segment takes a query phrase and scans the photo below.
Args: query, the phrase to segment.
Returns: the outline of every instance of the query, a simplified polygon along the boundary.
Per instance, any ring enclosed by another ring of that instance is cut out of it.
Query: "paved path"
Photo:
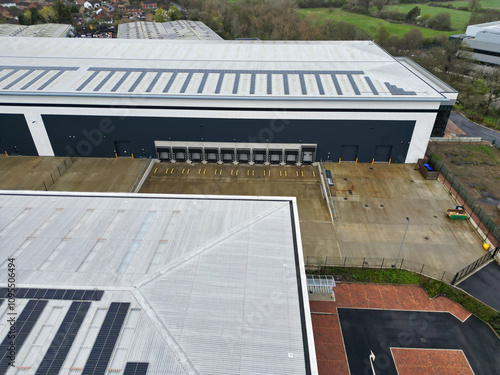
[[[481,137],[486,140],[490,140],[495,139],[496,143],[500,143],[500,132],[480,126],[470,121],[462,115],[458,113],[451,113],[450,119],[467,134],[463,136],[472,137]]]
[[[489,358],[500,346],[500,342],[487,326],[474,317],[460,305],[444,297],[438,297],[431,300],[422,288],[412,285],[394,285],[351,283],[339,283],[335,289],[336,303],[326,296],[327,300],[310,300],[310,305],[319,375],[331,375],[368,374],[366,366],[362,368],[357,367],[357,360],[364,366],[370,349],[379,356],[376,363],[379,367],[377,374],[396,374],[389,346],[396,346],[422,349],[426,348],[441,349],[463,349],[462,341],[466,341],[470,335],[469,321],[474,320],[473,327],[479,326],[478,337],[484,336],[487,343],[497,340],[482,358]],[[363,331],[368,332],[365,337],[355,330],[356,337],[347,337],[344,331],[351,329],[347,317],[347,329],[338,318],[347,310],[366,313],[368,318],[363,324]],[[369,350],[357,353],[355,347],[352,354],[346,356],[346,345],[368,337],[370,342]],[[371,325],[370,314],[376,311],[385,315],[378,328]],[[377,337],[371,336],[379,328],[384,331],[388,341],[377,341]],[[496,364],[485,363],[487,371],[475,373],[493,374]],[[398,363],[410,369],[415,360],[405,360]],[[435,325],[436,321],[443,319],[454,327]],[[448,369],[450,374],[462,374],[459,369]],[[472,342],[477,344],[477,336],[472,336]],[[444,362],[438,359],[437,364],[443,366]],[[419,340],[423,338],[430,338],[429,342]],[[466,350],[466,356],[475,354]],[[427,323],[433,325],[433,327],[427,327]],[[359,357],[360,353],[367,354]],[[318,296],[313,294],[309,298]],[[386,371],[381,371],[383,366]]]
[[[357,309],[339,308],[338,312],[351,375],[372,374],[370,360],[370,353],[375,354],[374,369],[376,374],[393,375],[398,375],[390,348],[427,349],[444,349],[448,351],[452,349],[463,351],[474,373],[478,375],[498,375],[500,370],[500,341],[491,329],[475,316],[471,316],[463,323],[450,314],[438,312],[392,311],[365,309]],[[447,361],[440,366],[439,374],[462,374],[459,368],[446,368]],[[415,362],[410,358],[406,361],[399,361],[398,366],[409,367],[415,367]],[[414,374],[424,374],[423,369],[415,368]]]
[[[500,311],[500,266],[494,261],[489,264],[478,271],[474,274],[463,281],[458,286],[483,302],[497,310]]]

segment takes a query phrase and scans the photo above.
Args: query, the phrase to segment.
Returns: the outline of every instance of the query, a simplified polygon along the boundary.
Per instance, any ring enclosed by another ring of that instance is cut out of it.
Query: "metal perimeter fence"
[[[439,178],[452,196],[453,196],[460,205],[462,205],[467,213],[476,225],[476,230],[480,230],[484,235],[495,247],[500,245],[500,228],[480,206],[444,164],[443,162],[439,161],[431,151],[427,150],[426,154],[431,162],[431,163],[439,173]]]
[[[499,250],[497,246],[495,249],[491,249],[485,254],[474,262],[465,267],[456,274],[451,283],[453,286],[462,279],[468,275],[473,272],[484,264],[490,261],[495,257]]]
[[[63,160],[53,171],[49,172],[47,177],[43,179],[41,183],[34,190],[41,190],[46,191],[51,188],[60,177],[68,170],[71,165],[75,163],[78,158],[74,156],[69,156],[63,159]]]
[[[340,258],[332,257],[318,257],[308,256],[304,258],[305,266],[307,268],[315,269],[323,267],[353,267],[379,269],[389,269],[396,268],[414,272],[418,274],[427,276],[450,284],[456,274],[450,272],[435,268],[425,264],[404,259],[400,259],[396,265],[396,258],[379,258],[357,257],[344,257]]]
[[[429,141],[442,144],[443,143],[448,144],[452,143],[455,144],[463,144],[478,143],[482,143],[483,139],[480,137],[431,137]]]

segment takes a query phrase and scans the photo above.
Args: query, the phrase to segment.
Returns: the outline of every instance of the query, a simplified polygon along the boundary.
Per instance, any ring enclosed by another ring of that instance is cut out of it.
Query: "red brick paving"
[[[337,307],[354,308],[361,308],[416,311],[448,311],[462,321],[464,321],[471,315],[468,311],[458,304],[444,297],[438,297],[431,300],[423,289],[417,286],[409,285],[394,286],[392,285],[367,284],[353,284],[344,283],[336,285],[335,292],[337,300]]]
[[[324,375],[349,375],[346,355],[341,332],[339,320],[337,314],[336,303],[332,301],[310,301],[311,312],[317,361],[319,374]],[[328,314],[314,314],[320,312]]]
[[[397,369],[399,375],[474,375],[474,374],[464,354],[461,350],[420,349],[392,348],[391,349]]]
[[[319,375],[350,375],[336,307],[394,310],[433,311],[448,311],[462,321],[466,320],[471,314],[463,307],[444,297],[439,297],[431,300],[423,289],[417,286],[399,286],[378,284],[340,283],[335,289],[336,302],[330,301],[310,301],[311,313]],[[397,349],[400,356],[399,362],[396,362],[399,370],[400,366],[404,367],[404,373],[400,371],[399,375],[433,375],[437,374],[442,375],[452,374],[457,375],[473,375],[467,362],[467,372],[461,367],[454,367],[446,362],[452,358],[465,357],[461,351],[439,350],[426,350],[426,358],[432,366],[416,366],[420,363],[428,363],[423,360],[415,362],[415,349],[410,354],[409,349],[404,352]],[[461,359],[457,359],[457,364],[462,364]]]

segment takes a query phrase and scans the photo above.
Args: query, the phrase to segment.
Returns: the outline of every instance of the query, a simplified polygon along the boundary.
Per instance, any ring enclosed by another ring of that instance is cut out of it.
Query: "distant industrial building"
[[[15,293],[7,289],[7,277],[0,286],[0,328],[1,340],[0,371],[4,373],[105,375],[190,374],[244,375],[255,374],[318,375],[296,202],[295,198],[271,197],[182,196],[139,194],[68,193],[0,191],[0,252],[5,275],[13,269],[10,283],[15,284]],[[16,320],[15,368],[9,367],[11,332],[9,321],[13,316]]]
[[[0,152],[28,155],[63,156],[73,153],[81,156],[110,157],[118,156],[155,157],[165,161],[190,162],[293,164],[309,164],[319,160],[412,163],[423,157],[430,137],[442,135],[457,92],[408,59],[395,59],[371,41],[303,41],[145,40],[121,39],[92,40],[72,39],[41,39],[34,43],[27,43],[21,38],[0,38]]]
[[[166,22],[162,23],[141,21],[121,24],[118,27],[118,31],[117,38],[130,39],[174,39],[197,40],[222,40],[222,38],[202,22],[198,21],[179,20],[179,21]]]
[[[500,65],[500,21],[492,22],[468,26],[465,34],[455,35],[450,38],[455,39],[460,39],[464,45],[470,49],[472,54],[472,57],[482,63],[494,65]]]
[[[72,25],[62,24],[46,23],[48,24],[24,25],[4,24],[0,24],[0,37],[8,36],[13,37],[36,37],[59,38],[64,38],[68,36],[72,30]]]

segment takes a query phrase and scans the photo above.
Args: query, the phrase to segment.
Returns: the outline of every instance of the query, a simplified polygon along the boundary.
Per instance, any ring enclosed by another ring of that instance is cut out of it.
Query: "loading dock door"
[[[207,162],[212,163],[217,163],[219,160],[219,150],[214,148],[205,148],[205,158]]]
[[[375,150],[374,159],[375,162],[388,162],[391,158],[392,146],[376,146]]]
[[[356,161],[358,153],[358,145],[343,145],[342,147],[341,160],[344,161]]]
[[[185,162],[187,159],[187,153],[186,148],[173,148],[173,159],[174,159],[179,162]]]
[[[115,141],[115,147],[116,153],[118,157],[130,157],[132,153],[131,150],[131,142],[129,141]]]
[[[310,164],[314,162],[315,158],[315,153],[316,149],[312,147],[302,147],[301,152],[301,162],[304,164]]]

